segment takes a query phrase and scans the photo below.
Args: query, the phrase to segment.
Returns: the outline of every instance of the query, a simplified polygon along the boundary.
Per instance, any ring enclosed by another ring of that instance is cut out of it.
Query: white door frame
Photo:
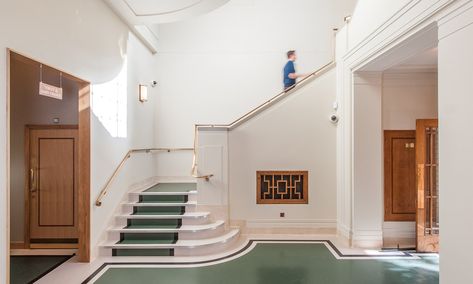
[[[410,1],[366,38],[354,46],[349,46],[350,23],[341,29],[337,36],[338,53],[337,58],[337,99],[340,104],[339,111],[341,115],[338,132],[337,158],[338,162],[337,171],[338,180],[337,185],[337,212],[338,234],[353,246],[366,247],[377,247],[382,240],[382,223],[376,224],[377,230],[362,228],[357,228],[357,217],[355,213],[356,201],[354,181],[354,77],[357,71],[381,71],[396,64],[412,55],[426,49],[438,40],[437,28],[460,10],[469,8],[463,6],[472,0],[442,0],[438,1],[432,0],[413,0]],[[426,44],[412,44],[417,40]],[[432,37],[433,33],[437,37]]]

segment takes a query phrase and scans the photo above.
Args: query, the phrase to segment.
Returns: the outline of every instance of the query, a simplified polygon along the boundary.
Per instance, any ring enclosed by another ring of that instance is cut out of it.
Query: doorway
[[[375,59],[353,73],[353,150],[353,225],[354,235],[352,239],[353,246],[365,248],[412,249],[417,247],[417,217],[418,211],[417,196],[416,131],[416,120],[421,119],[438,119],[437,27],[433,24],[394,47],[386,54]]]
[[[80,261],[86,262],[90,260],[90,145],[90,84],[86,81],[55,68],[8,49],[8,114],[9,122],[8,126],[9,156],[10,228],[11,250],[22,249],[23,254],[35,254],[37,249],[76,249]]]
[[[426,148],[425,131],[418,128],[427,123],[437,121],[438,113],[438,85],[437,62],[437,48],[434,47],[416,54],[406,59],[399,64],[383,71],[382,77],[382,125],[384,133],[384,209],[383,232],[383,247],[388,248],[414,249],[424,252],[438,252],[437,245],[432,243],[435,241],[421,241],[427,238],[424,228],[429,226],[421,215],[426,212],[424,208],[425,203],[423,190],[430,187],[420,175],[425,167],[430,167],[431,163],[425,163],[426,159],[431,157],[430,148]],[[429,242],[429,249],[425,244]],[[430,174],[430,169],[426,170]]]

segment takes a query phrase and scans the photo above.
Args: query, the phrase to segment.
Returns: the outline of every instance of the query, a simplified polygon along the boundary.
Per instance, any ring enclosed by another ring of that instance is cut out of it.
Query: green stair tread
[[[118,242],[116,243],[119,244],[171,244],[175,243],[175,240],[167,240],[149,239],[125,239]]]
[[[136,212],[131,215],[183,215],[183,213],[175,211],[173,212],[159,212],[147,211],[144,211],[140,212]]]
[[[195,191],[196,189],[196,184],[194,183],[160,183],[144,191],[147,192],[184,192]]]
[[[158,206],[158,204],[167,203],[186,203],[186,201],[182,200],[142,200],[138,202],[141,203],[156,203]]]
[[[173,254],[173,250],[171,249],[113,249],[113,255],[116,256],[172,256]]]
[[[154,229],[152,228],[161,229],[176,229],[180,227],[177,225],[157,225],[153,224],[147,225],[140,225],[132,224],[134,225],[129,225],[124,228],[131,229]]]

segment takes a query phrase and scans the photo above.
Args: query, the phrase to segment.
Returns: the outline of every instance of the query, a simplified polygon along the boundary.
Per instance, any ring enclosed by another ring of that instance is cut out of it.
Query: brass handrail
[[[195,149],[191,148],[147,148],[145,149],[132,149],[127,152],[113,173],[107,181],[105,185],[101,191],[95,202],[96,206],[101,206],[102,204],[102,200],[107,193],[110,186],[120,171],[123,166],[125,165],[126,161],[130,158],[132,154],[141,153],[146,153],[167,152],[188,151],[192,151]]]
[[[281,92],[276,95],[235,120],[228,124],[195,124],[194,129],[193,157],[192,172],[193,176],[197,175],[197,167],[198,145],[198,132],[200,128],[208,128],[223,129],[227,131],[231,130],[259,113],[271,105],[283,98],[291,94],[302,86],[307,83],[309,79],[314,79],[319,77],[324,74],[331,69],[336,66],[335,55],[332,60],[327,64],[318,69],[302,79],[298,82],[292,87]],[[208,181],[213,174],[205,175],[199,177],[204,178]]]

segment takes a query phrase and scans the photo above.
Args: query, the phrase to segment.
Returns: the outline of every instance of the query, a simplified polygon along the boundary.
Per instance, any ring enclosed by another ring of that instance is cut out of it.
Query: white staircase
[[[108,229],[108,240],[103,244],[104,249],[111,250],[112,256],[195,256],[216,253],[228,247],[230,243],[239,237],[239,229],[228,229],[224,220],[212,220],[210,212],[200,212],[196,210],[198,203],[194,200],[197,195],[196,182],[166,182],[158,183],[151,187],[146,189],[129,193],[129,200],[121,204],[121,211],[116,217],[114,226]]]

